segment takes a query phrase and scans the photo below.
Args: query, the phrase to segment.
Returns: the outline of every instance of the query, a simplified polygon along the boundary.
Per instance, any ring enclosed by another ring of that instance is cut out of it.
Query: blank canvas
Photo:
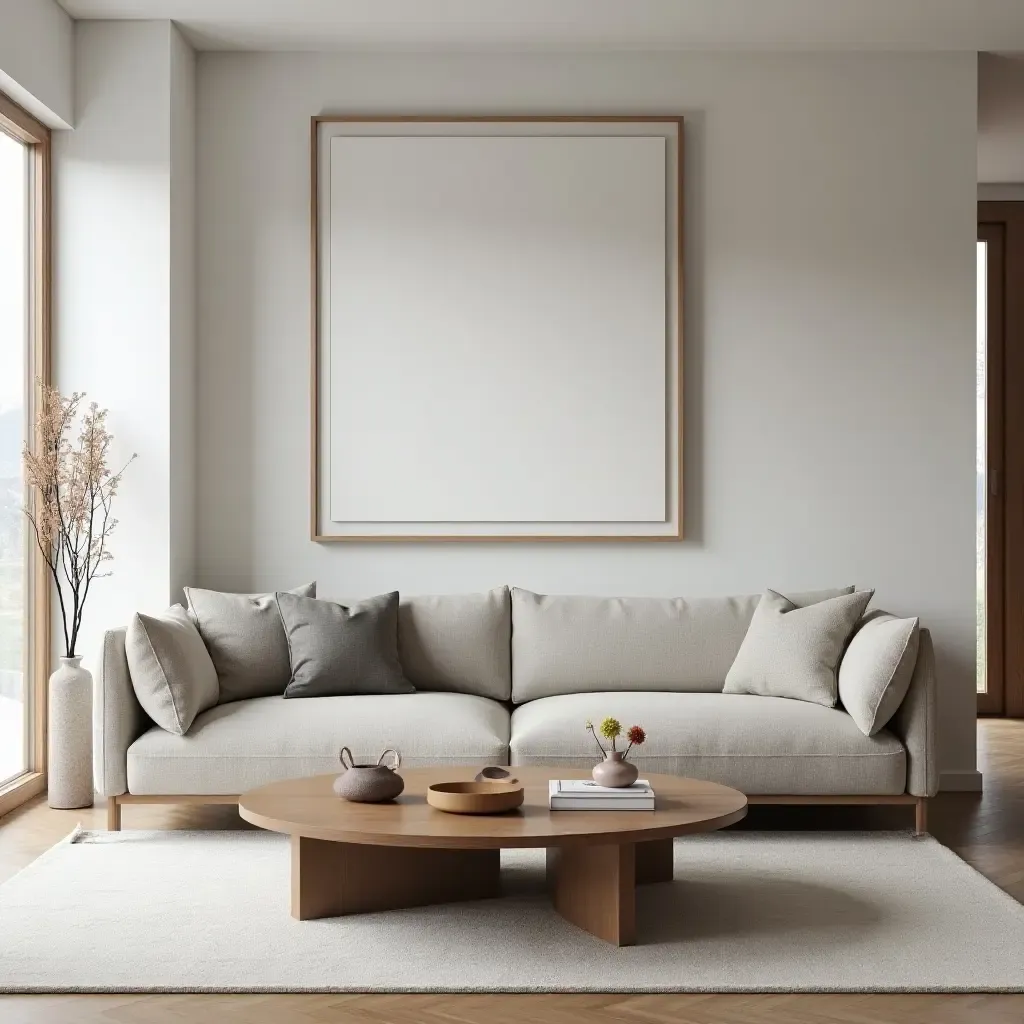
[[[668,260],[665,136],[586,135],[338,136],[330,138],[326,246],[327,411],[330,519],[337,523],[660,523],[668,518],[667,422]]]

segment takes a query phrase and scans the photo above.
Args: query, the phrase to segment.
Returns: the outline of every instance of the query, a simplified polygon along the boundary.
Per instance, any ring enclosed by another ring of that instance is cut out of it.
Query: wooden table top
[[[273,783],[244,793],[239,800],[239,814],[246,820],[265,829],[310,838],[359,844],[460,849],[563,846],[597,841],[611,844],[650,841],[718,829],[743,819],[748,804],[744,794],[719,784],[673,776],[645,773],[656,793],[655,811],[548,811],[548,780],[591,778],[588,770],[535,766],[509,768],[525,789],[525,802],[518,810],[499,815],[473,816],[444,813],[426,804],[426,787],[437,782],[473,780],[477,767],[418,768],[401,771],[406,789],[396,801],[382,804],[351,803],[338,798],[331,789],[336,773]]]

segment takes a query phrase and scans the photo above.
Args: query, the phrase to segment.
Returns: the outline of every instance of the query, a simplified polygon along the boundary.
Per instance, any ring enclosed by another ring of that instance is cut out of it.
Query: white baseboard
[[[940,772],[940,792],[981,792],[983,788],[983,777],[981,772],[977,770],[954,770]]]

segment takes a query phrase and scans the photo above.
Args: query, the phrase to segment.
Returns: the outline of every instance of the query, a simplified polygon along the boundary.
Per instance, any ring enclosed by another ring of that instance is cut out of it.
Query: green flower
[[[613,740],[617,737],[621,735],[622,729],[618,720],[612,717],[607,717],[601,723],[599,729],[602,736],[609,740]]]

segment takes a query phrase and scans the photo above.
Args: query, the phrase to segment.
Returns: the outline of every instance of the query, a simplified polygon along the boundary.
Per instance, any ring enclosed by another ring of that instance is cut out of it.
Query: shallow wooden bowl
[[[478,782],[474,781],[435,783],[427,789],[427,801],[432,807],[448,813],[478,815],[505,813],[518,807],[524,802],[524,788],[513,778],[508,782]]]

